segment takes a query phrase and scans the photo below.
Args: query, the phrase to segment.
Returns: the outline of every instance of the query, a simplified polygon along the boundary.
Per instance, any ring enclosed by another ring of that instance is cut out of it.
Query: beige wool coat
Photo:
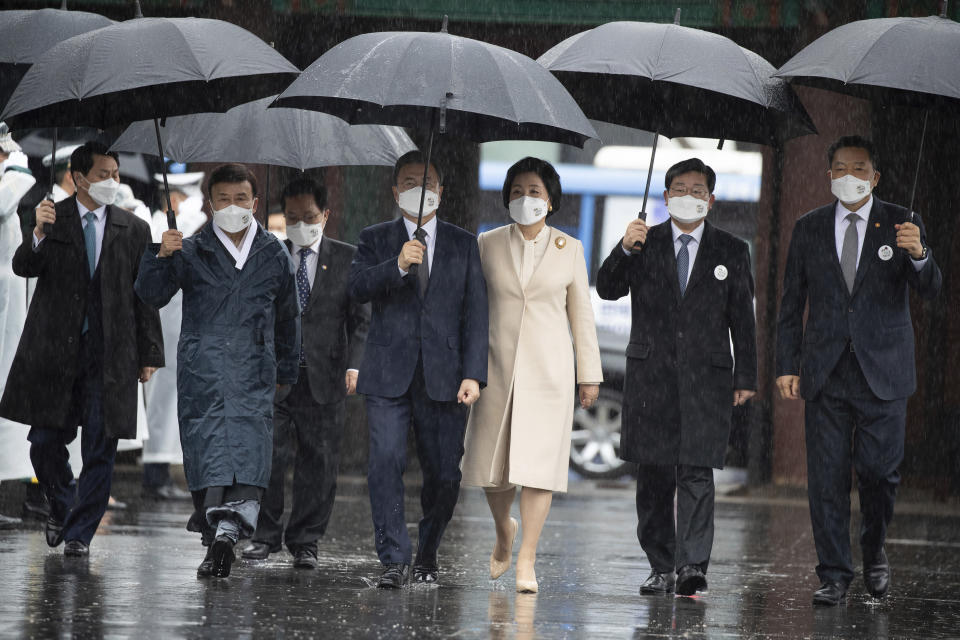
[[[489,322],[488,384],[471,410],[467,425],[462,470],[464,484],[485,487],[505,487],[510,484],[566,492],[572,422],[577,383],[598,383],[602,381],[601,364],[582,243],[558,230],[549,228],[548,247],[526,287],[522,289],[510,238],[514,225],[508,225],[481,234],[478,239],[482,268],[488,286]]]

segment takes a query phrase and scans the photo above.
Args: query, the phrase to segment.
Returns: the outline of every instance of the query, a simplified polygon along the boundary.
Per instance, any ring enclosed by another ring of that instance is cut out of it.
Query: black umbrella
[[[19,10],[0,11],[0,108],[7,103],[15,88],[29,68],[39,57],[53,46],[71,37],[113,24],[115,22],[101,15],[80,11],[66,11],[66,0],[62,1],[61,9]],[[52,141],[54,159],[57,146],[57,131],[54,127]],[[51,174],[51,192],[54,174]]]
[[[645,217],[645,209],[659,135],[706,137],[735,140],[775,145],[788,138],[817,132],[814,125],[796,95],[784,81],[771,77],[776,69],[761,57],[720,35],[677,25],[679,10],[674,24],[634,22],[611,22],[570,37],[544,53],[537,61],[557,76],[592,119],[655,132],[641,216]]]
[[[925,112],[915,175],[909,205],[911,217],[928,116],[931,109],[945,110],[960,115],[960,24],[946,18],[946,2],[942,2],[940,15],[920,18],[885,18],[856,21],[834,29],[808,45],[779,69],[775,75],[797,83],[865,98],[878,105],[899,104],[923,108]]]
[[[242,162],[268,165],[268,186],[270,165],[289,166],[303,171],[309,168],[339,165],[393,165],[399,156],[417,147],[402,128],[382,125],[352,125],[332,115],[299,109],[280,108],[268,109],[276,95],[234,107],[225,113],[205,113],[169,118],[161,128],[164,149],[168,157],[180,162]],[[112,145],[114,151],[156,153],[153,121],[141,121],[130,125]],[[269,213],[269,201],[265,208]]]
[[[435,132],[452,134],[476,142],[510,139],[546,140],[579,146],[597,134],[573,99],[553,76],[527,56],[499,46],[448,34],[446,16],[440,32],[390,32],[363,34],[344,41],[317,59],[279,96],[273,107],[295,107],[327,112],[354,124],[389,124],[421,129],[428,127],[430,133],[425,166],[424,185]],[[419,212],[422,219],[423,196]]]
[[[235,25],[219,20],[188,18],[138,18],[66,39],[43,54],[26,73],[6,106],[2,116],[13,130],[43,126],[90,126],[102,129],[137,121],[202,112],[222,112],[236,105],[277,93],[297,75],[298,69],[256,36]],[[168,202],[168,221],[172,229],[176,227],[164,170],[164,179]],[[161,145],[159,123],[155,122],[157,145]]]

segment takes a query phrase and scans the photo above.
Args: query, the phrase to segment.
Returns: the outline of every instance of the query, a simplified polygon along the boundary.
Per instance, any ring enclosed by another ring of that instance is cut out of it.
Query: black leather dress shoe
[[[211,546],[212,562],[212,576],[217,577],[224,578],[230,575],[232,564],[235,561],[234,548],[235,543],[227,536],[221,535],[216,538]]]
[[[378,580],[377,587],[383,589],[397,589],[401,588],[408,582],[409,578],[410,565],[399,563],[392,563],[387,565],[384,571]]]
[[[254,542],[244,550],[241,555],[244,559],[257,560],[266,560],[270,554],[280,551],[279,545],[275,547],[263,542]]]
[[[689,596],[693,595],[699,591],[704,591],[707,587],[707,582],[704,573],[698,566],[692,565],[688,565],[681,568],[678,574],[676,584],[676,595]]]
[[[879,553],[869,559],[865,556],[864,560],[863,573],[864,583],[869,594],[876,598],[882,598],[888,593],[890,582],[890,568],[885,551],[882,547]]]
[[[640,593],[646,595],[664,595],[673,593],[675,586],[674,572],[662,573],[652,570],[650,574],[640,587]]]
[[[416,563],[413,568],[413,581],[417,583],[424,583],[433,584],[438,582],[439,574],[439,568],[436,563],[432,564]]]
[[[825,581],[818,590],[814,592],[812,603],[815,606],[836,606],[844,601],[846,593],[846,587],[839,583],[832,581]]]
[[[45,527],[45,535],[47,543],[50,547],[58,547],[63,541],[63,522],[58,520],[52,516],[48,516]]]
[[[206,547],[205,557],[197,569],[197,578],[203,578],[212,577],[213,573],[213,564],[212,545]]]
[[[64,556],[71,557],[85,557],[89,555],[89,549],[88,545],[78,540],[71,540],[66,542],[64,549]]]
[[[293,552],[294,557],[293,568],[314,570],[318,568],[317,550],[315,546],[307,545],[308,546],[297,547]]]

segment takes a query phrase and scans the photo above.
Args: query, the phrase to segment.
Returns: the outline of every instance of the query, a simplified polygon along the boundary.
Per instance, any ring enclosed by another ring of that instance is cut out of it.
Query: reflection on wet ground
[[[537,569],[541,592],[535,595],[513,593],[513,570],[494,583],[485,574],[494,537],[483,496],[477,491],[465,491],[443,546],[441,586],[414,586],[398,592],[379,591],[368,584],[380,572],[372,546],[369,506],[361,486],[348,487],[338,501],[327,536],[321,545],[319,571],[292,570],[286,551],[261,562],[239,561],[230,579],[198,581],[194,573],[203,555],[198,537],[183,530],[188,506],[133,502],[128,512],[109,513],[92,545],[89,560],[71,560],[47,548],[39,530],[0,531],[0,637],[139,637],[232,638],[265,637],[394,638],[729,638],[734,637],[957,638],[960,631],[960,515],[902,512],[891,526],[888,552],[893,568],[892,594],[881,603],[868,598],[858,577],[844,607],[813,610],[809,599],[816,586],[814,552],[805,502],[726,498],[718,501],[716,538],[707,593],[697,598],[645,597],[636,592],[649,569],[636,541],[632,493],[629,488],[600,489],[584,483],[567,496],[557,498],[542,537]],[[408,502],[408,514],[416,514],[416,503]]]

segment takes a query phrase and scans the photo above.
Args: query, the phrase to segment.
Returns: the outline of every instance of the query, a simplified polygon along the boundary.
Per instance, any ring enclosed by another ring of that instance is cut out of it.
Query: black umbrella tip
[[[136,19],[144,17],[142,11],[139,0],[134,0],[134,18]]]
[[[443,33],[447,33],[448,31],[448,27],[449,19],[448,15],[444,15],[443,17],[441,31]]]

